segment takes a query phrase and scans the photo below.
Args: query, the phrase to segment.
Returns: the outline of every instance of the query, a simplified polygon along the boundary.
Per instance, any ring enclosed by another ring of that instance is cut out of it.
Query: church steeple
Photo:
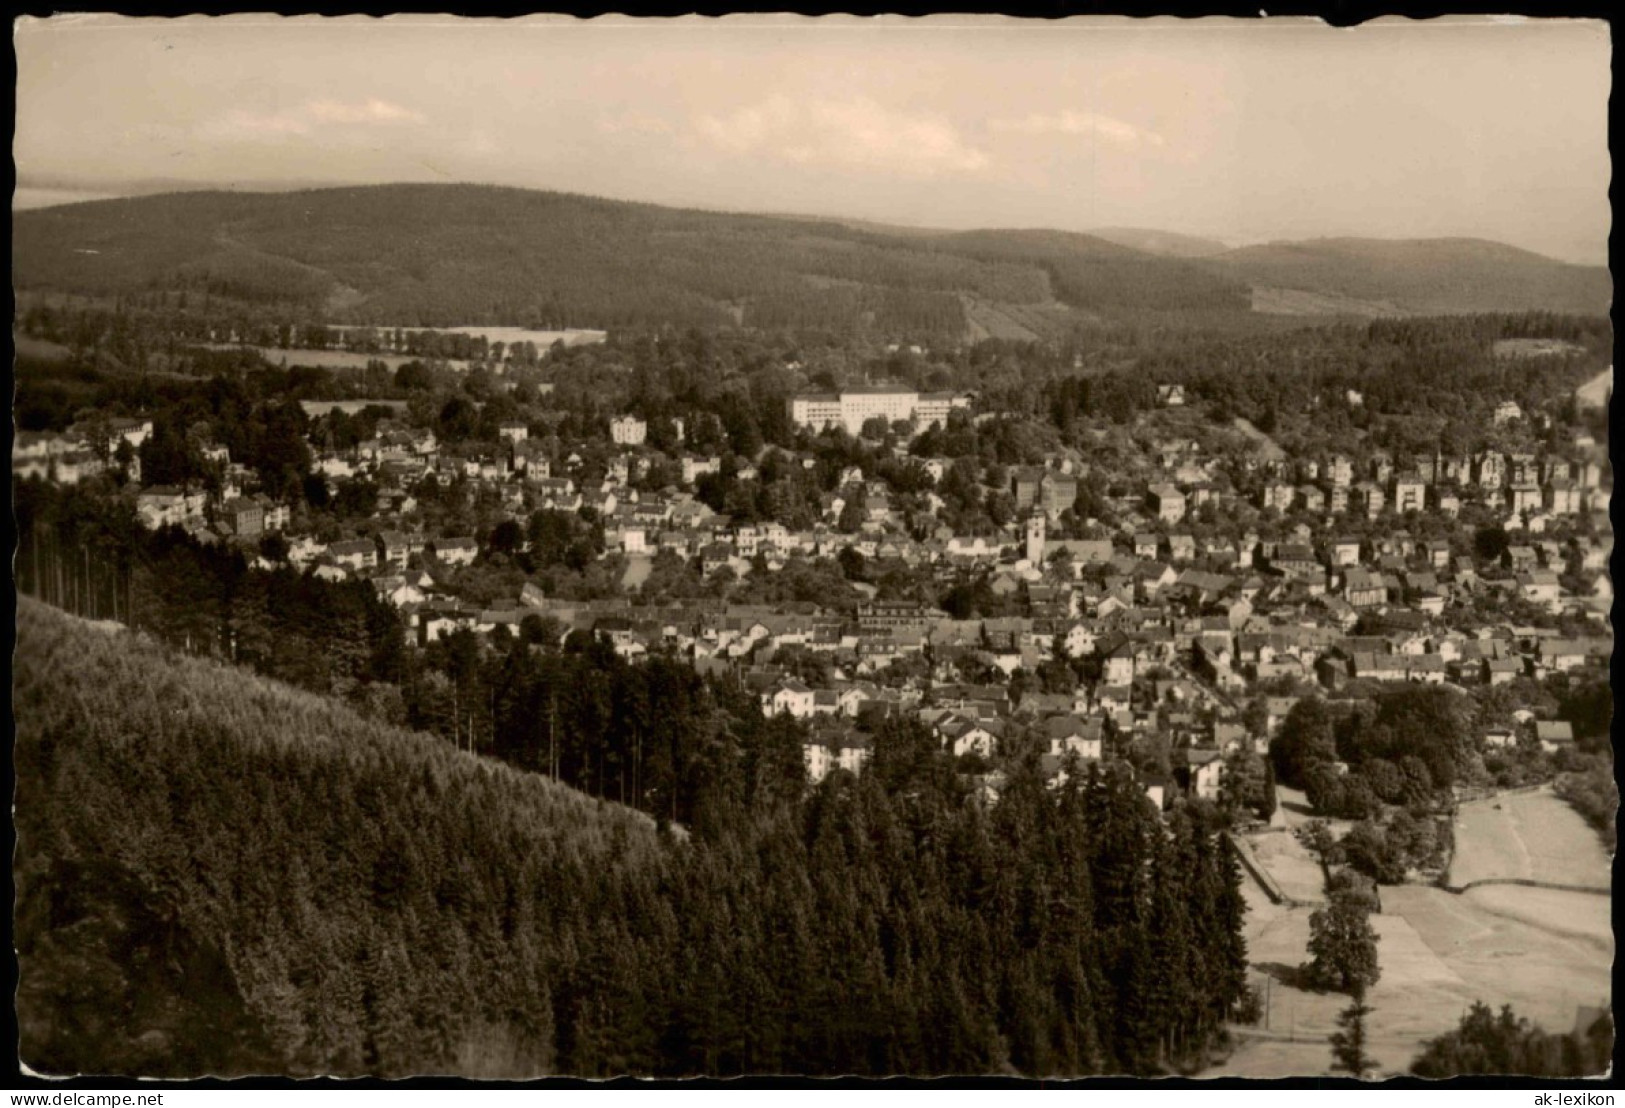
[[[1042,568],[1046,544],[1046,516],[1041,512],[1035,512],[1027,519],[1026,534],[1026,557],[1036,568]]]

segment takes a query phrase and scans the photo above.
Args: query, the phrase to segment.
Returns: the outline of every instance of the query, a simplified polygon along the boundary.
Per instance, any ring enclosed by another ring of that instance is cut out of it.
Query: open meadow
[[[1403,885],[1382,888],[1383,913],[1372,916],[1382,977],[1367,999],[1373,1009],[1368,1026],[1379,1075],[1403,1075],[1426,1041],[1451,1030],[1474,1000],[1514,1010],[1552,1033],[1572,1030],[1579,1006],[1609,1003],[1614,947],[1609,896],[1521,886],[1485,886],[1457,894],[1431,886]],[[1261,1028],[1243,1030],[1237,1052],[1205,1076],[1285,1077],[1332,1073],[1328,1038],[1348,997],[1299,988],[1296,968],[1306,960],[1311,908],[1274,905],[1250,879],[1244,887],[1250,908],[1245,929],[1253,980],[1269,1000],[1269,1018]],[[1456,828],[1457,848],[1451,884],[1501,877],[1540,879],[1573,884],[1608,884],[1610,861],[1592,830],[1564,802],[1546,791],[1463,804]],[[1255,853],[1290,897],[1302,893],[1311,863],[1286,833],[1254,836]]]
[[[1479,880],[1498,878],[1524,878],[1563,884],[1608,886],[1611,864],[1595,833],[1569,804],[1548,791],[1483,799],[1462,804],[1457,815],[1457,847],[1449,871],[1449,884],[1460,887]]]

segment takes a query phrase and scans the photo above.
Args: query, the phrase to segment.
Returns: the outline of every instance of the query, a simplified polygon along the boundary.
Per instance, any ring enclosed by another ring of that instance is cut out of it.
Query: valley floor
[[[1581,1005],[1608,1004],[1614,951],[1610,897],[1516,886],[1491,886],[1456,895],[1434,887],[1414,885],[1382,888],[1383,913],[1374,916],[1382,978],[1370,994],[1372,1051],[1381,1076],[1403,1075],[1425,1041],[1453,1029],[1471,1003],[1505,1004],[1550,1032],[1569,1032]],[[1339,994],[1319,994],[1295,987],[1296,969],[1305,960],[1312,908],[1273,905],[1254,882],[1249,882],[1247,934],[1253,981],[1269,1000],[1269,1017],[1261,1028],[1241,1030],[1242,1044],[1230,1058],[1204,1076],[1284,1077],[1330,1075],[1329,1037],[1348,998]],[[1589,884],[1608,884],[1610,861],[1593,832],[1564,802],[1546,791],[1464,804],[1457,826],[1457,857],[1452,882],[1495,877],[1526,877]],[[1312,864],[1288,833],[1259,835],[1271,845],[1258,854],[1287,889],[1303,884]]]

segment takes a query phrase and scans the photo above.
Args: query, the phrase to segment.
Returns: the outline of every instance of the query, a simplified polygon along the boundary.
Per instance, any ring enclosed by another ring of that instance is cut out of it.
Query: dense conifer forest
[[[15,682],[21,1055],[51,1073],[457,1073],[480,1076],[736,1073],[1152,1073],[1202,1062],[1244,987],[1239,873],[1226,845],[1177,815],[1165,826],[1127,774],[1088,772],[1055,792],[1020,774],[991,811],[967,801],[957,776],[928,736],[910,723],[881,729],[870,773],[834,775],[810,792],[723,698],[713,701],[721,761],[755,768],[711,789],[712,816],[674,825],[458,749],[441,740],[367,721],[334,701],[175,652],[146,636],[86,623],[23,598]]]

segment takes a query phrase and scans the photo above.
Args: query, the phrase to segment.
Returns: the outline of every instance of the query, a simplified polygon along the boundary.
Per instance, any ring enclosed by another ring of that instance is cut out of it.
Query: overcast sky
[[[1610,38],[1598,22],[1393,21],[1345,31],[1303,21],[1091,21],[1034,24],[963,17],[882,20],[474,21],[435,17],[329,20],[254,16],[176,20],[84,16],[20,21],[15,32],[19,69],[14,155],[23,185],[157,178],[216,185],[410,181],[487,182],[720,209],[833,215],[943,227],[1148,227],[1243,241],[1335,235],[1487,237],[1576,261],[1606,261]]]

